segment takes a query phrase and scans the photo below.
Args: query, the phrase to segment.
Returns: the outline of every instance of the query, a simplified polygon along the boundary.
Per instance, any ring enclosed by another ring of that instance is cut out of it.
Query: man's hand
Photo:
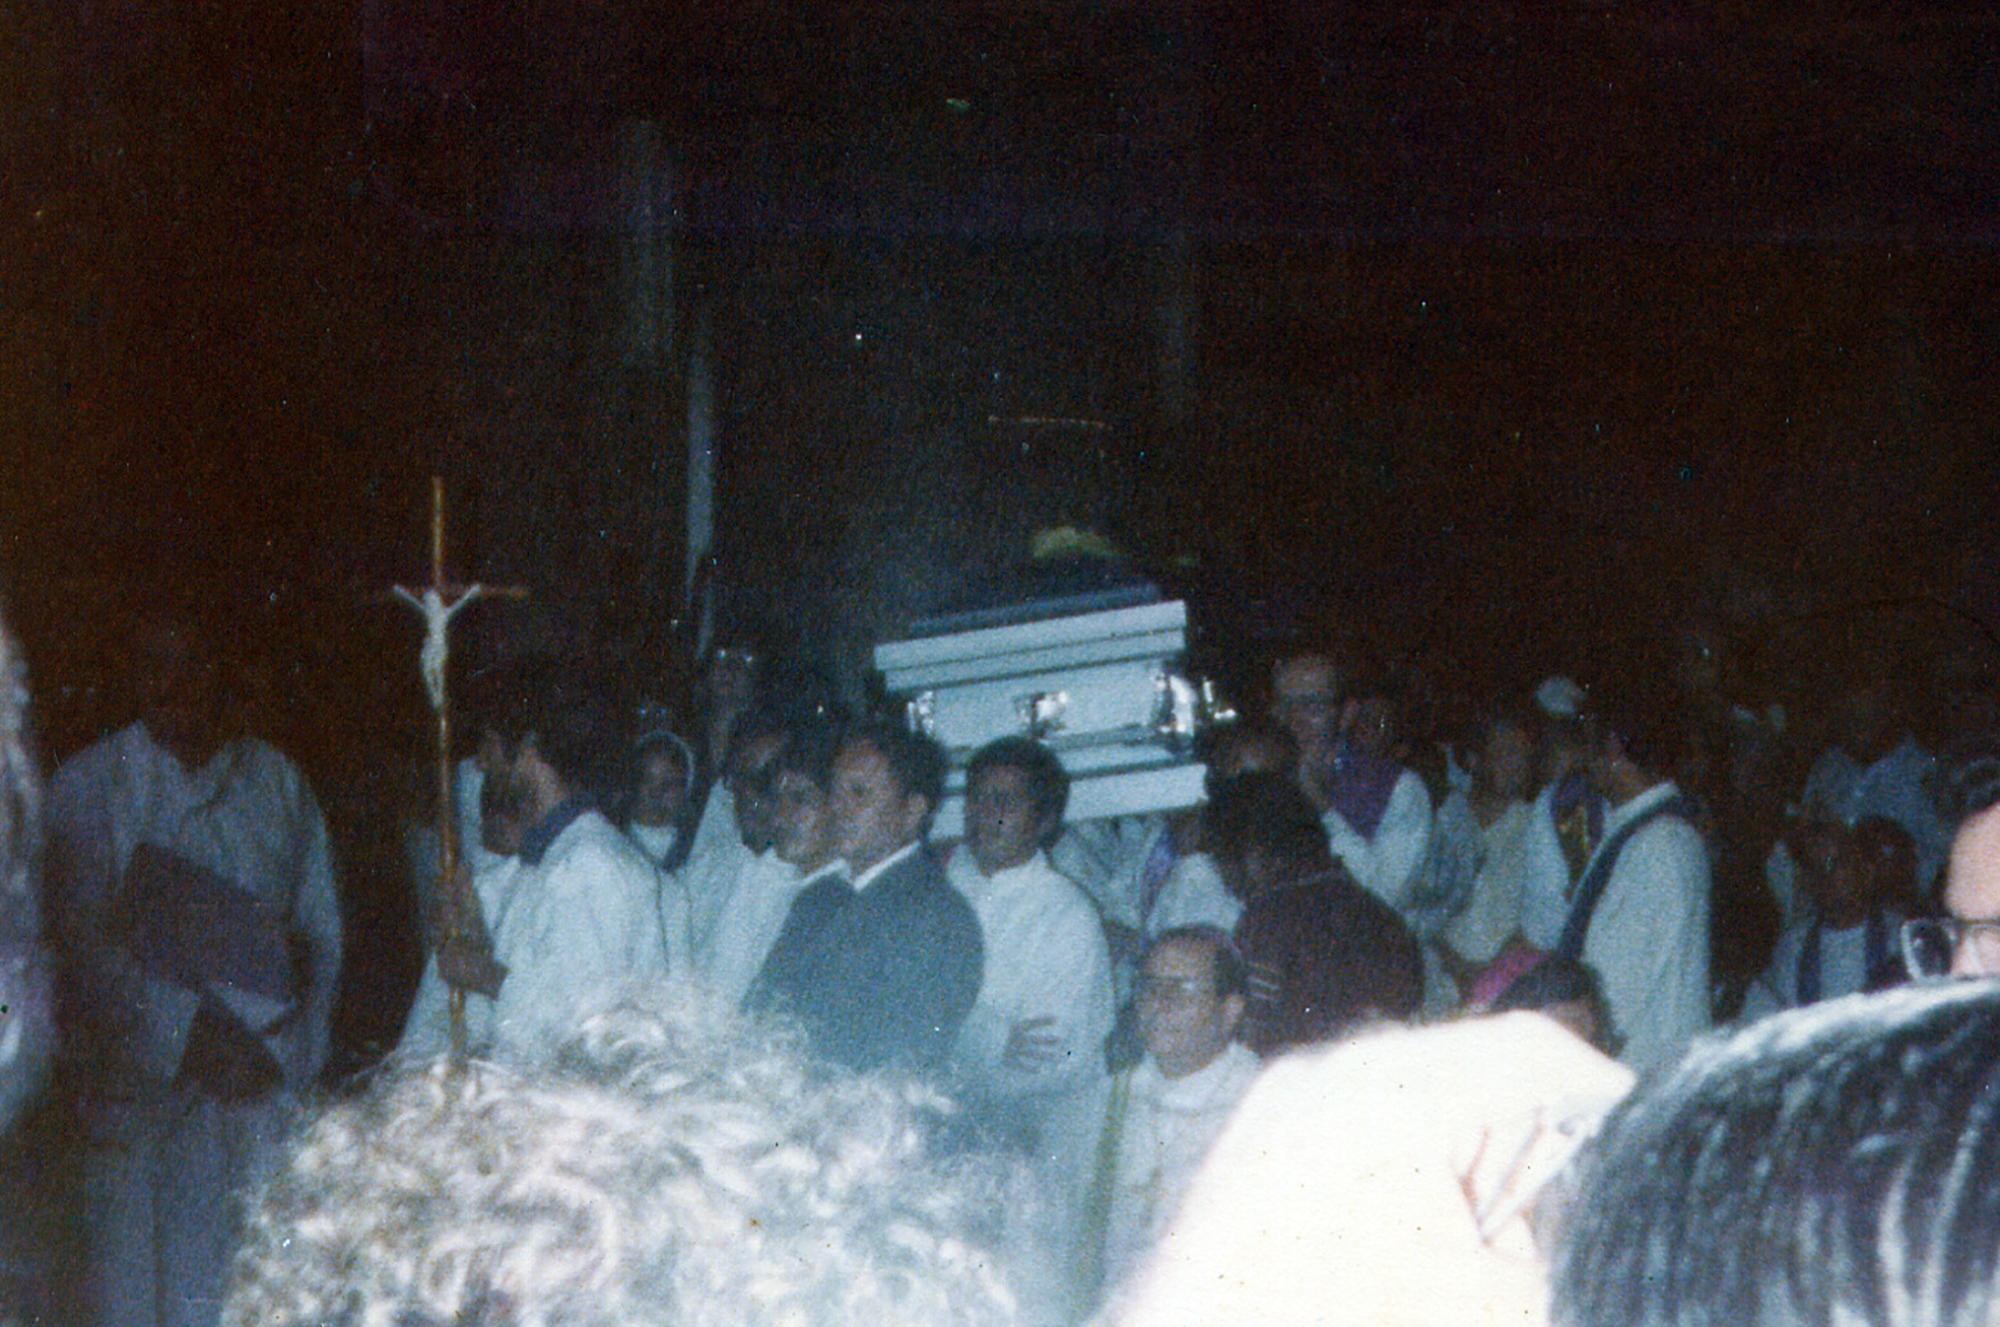
[[[1060,1061],[1063,1053],[1063,1041],[1054,1028],[1056,1020],[1053,1016],[1040,1016],[1016,1022],[1010,1032],[1002,1057],[1003,1066],[1014,1072],[1031,1075],[1043,1072]]]
[[[490,999],[496,998],[507,974],[507,968],[497,962],[482,938],[477,940],[448,936],[440,944],[437,954],[440,975],[451,987],[481,994]]]

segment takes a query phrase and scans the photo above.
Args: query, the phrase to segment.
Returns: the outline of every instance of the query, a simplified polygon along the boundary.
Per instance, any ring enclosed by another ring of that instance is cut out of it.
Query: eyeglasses
[[[1955,957],[1963,948],[1969,955],[1971,967],[1980,974],[2000,976],[2000,918],[1966,920],[1953,917],[1912,919],[1903,924],[1900,938],[1905,967],[1913,978],[1941,977],[1951,974]]]
[[[1153,1000],[1170,1003],[1178,1003],[1211,993],[1214,989],[1212,981],[1197,977],[1175,977],[1142,975],[1137,980],[1135,994],[1138,1001]]]

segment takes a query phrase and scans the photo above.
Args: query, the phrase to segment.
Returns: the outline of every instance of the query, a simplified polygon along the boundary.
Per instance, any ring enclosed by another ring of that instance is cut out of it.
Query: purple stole
[[[1344,747],[1335,763],[1333,777],[1328,791],[1332,810],[1337,811],[1357,833],[1372,842],[1395,788],[1403,769],[1395,761],[1362,753]]]

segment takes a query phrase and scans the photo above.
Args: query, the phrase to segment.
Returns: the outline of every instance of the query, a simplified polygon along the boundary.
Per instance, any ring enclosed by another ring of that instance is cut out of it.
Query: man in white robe
[[[1051,1247],[1074,1249],[1110,1084],[1103,1050],[1115,1016],[1108,948],[1097,915],[1082,891],[1050,866],[1043,845],[1055,837],[1068,796],[1068,776],[1048,748],[1025,738],[1002,739],[979,750],[967,769],[966,838],[947,862],[947,879],[969,902],[980,923],[985,960],[978,995],[951,1051],[952,1068],[975,1109],[1004,1136],[1026,1148],[1050,1201]]]
[[[1145,1057],[1119,1081],[1101,1157],[1098,1205],[1103,1223],[1101,1268],[1103,1290],[1115,1293],[1163,1239],[1201,1163],[1262,1067],[1257,1056],[1235,1038],[1247,1009],[1247,972],[1222,934],[1200,929],[1168,932],[1148,951],[1140,982],[1137,1008]]]
[[[602,760],[617,748],[615,716],[601,700],[562,678],[534,679],[502,733],[506,759],[489,777],[505,781],[525,827],[510,879],[486,874],[481,891],[498,979],[459,978],[468,987],[486,986],[490,1007],[478,1010],[478,1037],[468,1039],[472,1052],[503,1061],[531,1061],[568,1036],[586,1015],[627,986],[690,971],[686,908],[663,893],[669,883],[622,832],[596,808],[595,796],[611,782]],[[468,1031],[474,1023],[476,996],[468,999]]]
[[[230,705],[200,642],[183,626],[161,624],[144,633],[139,653],[150,693],[143,719],[74,756],[54,777],[47,805],[51,855],[50,914],[65,981],[67,1029],[84,1139],[85,1312],[108,1327],[207,1327],[215,1322],[236,1232],[227,1199],[268,1174],[292,1110],[312,1088],[328,1056],[330,1018],[341,957],[341,924],[325,824],[311,790],[291,762],[269,745],[235,731]],[[211,936],[180,935],[161,901],[172,893],[218,909]],[[260,980],[239,984],[230,974],[256,970]]]
[[[698,966],[704,965],[717,923],[738,887],[739,878],[771,846],[773,833],[768,795],[772,766],[787,740],[790,725],[773,710],[748,714],[733,726],[733,742],[724,764],[725,778],[713,785],[697,825],[685,864],[674,875],[688,900],[691,941]]]
[[[846,865],[838,856],[830,797],[833,761],[838,748],[838,731],[828,724],[808,724],[793,730],[770,770],[768,795],[774,843],[739,871],[730,896],[711,930],[709,944],[697,957],[698,976],[716,996],[732,1006],[740,1003],[769,955],[796,898],[807,887],[827,877],[846,878]]]

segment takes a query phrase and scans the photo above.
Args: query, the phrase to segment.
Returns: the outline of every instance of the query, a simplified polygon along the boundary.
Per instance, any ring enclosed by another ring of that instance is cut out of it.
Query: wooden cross
[[[450,620],[459,610],[477,598],[525,599],[529,593],[524,587],[455,584],[446,578],[445,506],[443,478],[432,477],[431,576],[429,584],[413,588],[393,586],[392,593],[424,616],[427,631],[420,655],[420,670],[437,722],[437,820],[440,845],[440,885],[446,899],[448,925],[440,948],[483,944],[483,926],[476,894],[459,870],[456,813],[453,785],[451,718],[447,677]],[[462,1062],[466,1053],[466,988],[447,974],[450,990],[450,1035],[453,1060]]]

